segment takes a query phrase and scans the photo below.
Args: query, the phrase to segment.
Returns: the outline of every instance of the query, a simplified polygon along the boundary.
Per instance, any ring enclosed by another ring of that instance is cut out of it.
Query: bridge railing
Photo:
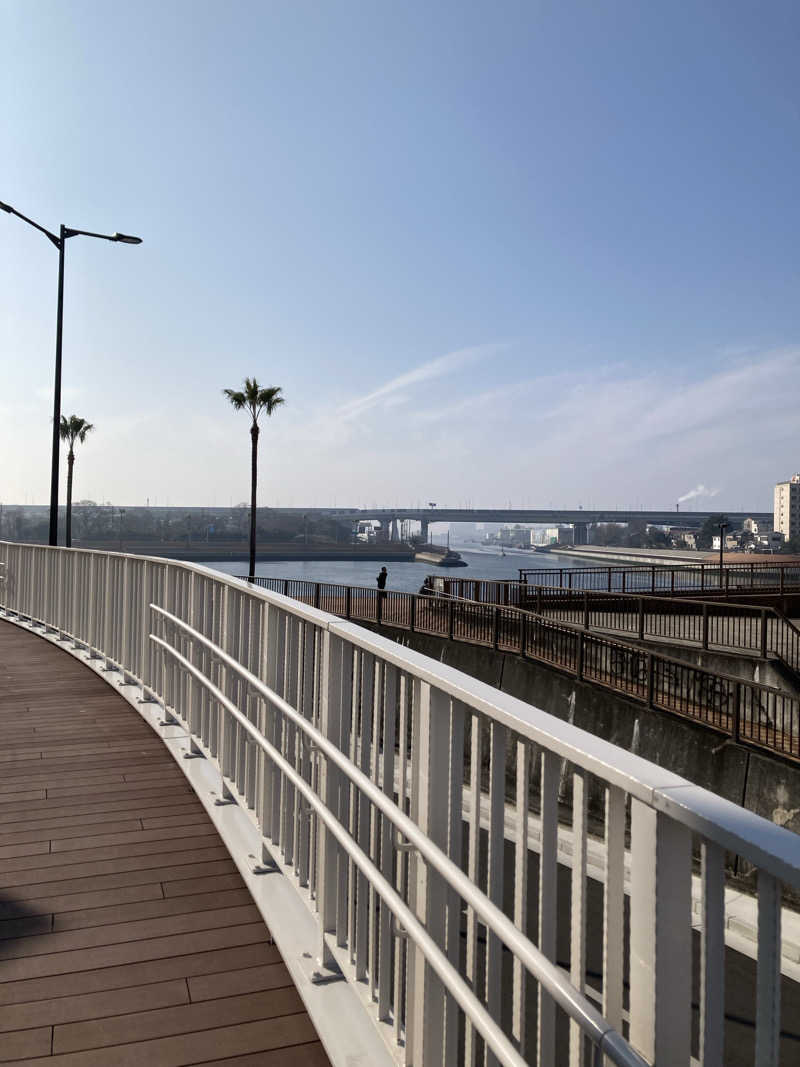
[[[780,1062],[781,888],[800,889],[800,838],[625,751],[456,671],[320,610],[189,563],[3,543],[0,554],[8,569],[0,594],[4,616],[47,631],[114,666],[187,729],[195,753],[218,769],[224,799],[250,810],[263,836],[264,869],[273,864],[318,917],[317,982],[339,969],[356,990],[399,1060],[408,1064],[541,1063],[689,1064],[692,1054],[708,1065],[723,1061],[727,853],[752,866],[757,883],[758,933],[752,1062],[768,1067]],[[693,962],[693,884],[700,886],[700,959]],[[602,922],[587,922],[590,885],[601,887]],[[558,893],[558,866],[569,856],[569,907]],[[699,982],[699,1027],[693,1037],[692,973]],[[557,951],[556,925],[567,935]]]

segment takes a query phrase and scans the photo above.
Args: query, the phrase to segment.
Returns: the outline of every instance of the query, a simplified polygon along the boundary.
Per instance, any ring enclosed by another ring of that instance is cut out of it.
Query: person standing
[[[386,597],[386,593],[385,589],[388,576],[387,568],[384,565],[376,578],[378,589],[378,598],[380,601],[384,601]]]

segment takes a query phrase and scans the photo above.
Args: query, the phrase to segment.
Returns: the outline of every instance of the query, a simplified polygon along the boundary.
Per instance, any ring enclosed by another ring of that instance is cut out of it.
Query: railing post
[[[612,569],[610,565],[607,570],[607,591],[611,592],[612,588]]]
[[[704,602],[702,609],[702,649],[707,650],[709,646],[709,619],[708,604]]]
[[[670,590],[671,594],[674,595],[675,589],[675,569],[673,568],[670,573],[671,577],[671,581]]]
[[[726,567],[725,572],[725,592],[727,597],[729,593],[730,577],[730,569]]]
[[[583,680],[584,668],[584,631],[577,631],[576,680]]]
[[[705,588],[705,566],[701,562],[700,567],[700,591],[703,592]]]
[[[288,579],[284,579],[283,584],[283,594],[284,596],[288,596]]]
[[[654,705],[655,678],[654,665],[654,658],[652,653],[648,652],[647,655],[647,706],[651,709]]]
[[[383,603],[382,590],[378,590],[376,598],[376,621],[377,625],[381,625],[382,619],[382,609]]]
[[[760,614],[760,654],[763,659],[767,659],[768,643],[768,623],[767,610],[762,607]]]
[[[450,598],[447,603],[448,607],[447,622],[447,633],[448,639],[452,640],[454,635],[454,601]]]
[[[315,583],[314,600],[314,607],[319,609],[320,603],[320,582]]]
[[[735,695],[732,731],[733,740],[738,743],[740,741],[741,727],[741,714],[742,692],[742,686],[741,682],[736,682],[735,687]]]
[[[781,565],[779,568],[779,581],[780,595],[783,596],[785,589],[785,576],[784,567]]]
[[[626,571],[623,569],[621,576],[621,592],[624,593],[626,592]]]
[[[651,592],[655,593],[656,581],[655,582],[656,575],[656,570],[655,566],[651,566]]]
[[[493,647],[496,651],[499,646],[499,623],[500,617],[498,608],[495,604],[493,611]]]
[[[638,637],[640,641],[644,641],[645,619],[644,597],[638,597]]]
[[[347,586],[345,596],[345,618],[349,620],[351,617],[351,605],[352,591],[350,586]]]
[[[537,585],[536,588],[536,614],[541,616],[542,610],[542,587]]]
[[[689,1064],[691,1049],[691,985],[692,963],[691,888],[691,859],[692,835],[688,828],[637,799],[631,799],[630,958],[630,1043],[651,1064]]]
[[[589,601],[589,596],[588,591],[585,591],[583,595],[583,629],[588,631],[590,622]]]
[[[409,621],[410,632],[415,632],[415,621],[417,597],[416,595],[412,594],[410,598]]]

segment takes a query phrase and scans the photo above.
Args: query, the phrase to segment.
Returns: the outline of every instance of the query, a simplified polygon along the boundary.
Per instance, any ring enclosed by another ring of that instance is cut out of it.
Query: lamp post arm
[[[54,244],[56,248],[61,249],[60,238],[33,220],[26,216],[10,205],[0,202],[0,209],[19,218],[41,232]]]

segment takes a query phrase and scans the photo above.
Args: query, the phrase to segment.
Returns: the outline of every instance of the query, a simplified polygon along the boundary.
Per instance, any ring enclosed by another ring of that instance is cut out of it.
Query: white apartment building
[[[787,540],[800,532],[800,474],[794,474],[788,481],[777,483],[774,492],[774,528],[783,535],[783,539]]]

